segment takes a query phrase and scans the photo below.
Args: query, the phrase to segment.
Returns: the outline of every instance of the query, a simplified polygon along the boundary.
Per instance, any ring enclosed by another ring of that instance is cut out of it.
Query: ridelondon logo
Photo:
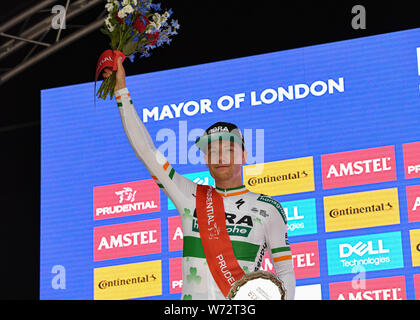
[[[406,300],[406,289],[404,276],[396,276],[396,277],[372,279],[365,279],[362,281],[352,282],[354,281],[335,283],[329,283],[330,295],[330,300]]]
[[[160,211],[160,191],[153,179],[139,181],[96,187],[94,187],[94,220],[98,220],[145,213],[156,212]]]

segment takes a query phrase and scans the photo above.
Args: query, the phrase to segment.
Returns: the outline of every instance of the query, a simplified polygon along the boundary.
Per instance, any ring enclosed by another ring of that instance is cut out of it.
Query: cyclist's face
[[[241,167],[246,161],[246,151],[244,152],[242,151],[242,147],[237,143],[231,141],[221,140],[219,141],[214,141],[209,144],[207,154],[205,154],[205,158],[206,164],[211,174],[214,178],[225,179],[230,179],[234,175],[241,175]]]

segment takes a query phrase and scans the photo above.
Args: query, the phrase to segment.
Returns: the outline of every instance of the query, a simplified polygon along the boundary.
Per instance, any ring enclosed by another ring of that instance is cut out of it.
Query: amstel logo
[[[161,295],[162,291],[161,260],[153,261],[99,268],[94,269],[94,300],[114,300],[138,298],[150,296]]]
[[[408,218],[409,222],[419,222],[420,220],[420,185],[416,185],[414,186],[407,186],[406,188],[407,204]]]
[[[396,171],[394,146],[381,147],[344,152],[332,154],[321,155],[322,179],[324,189],[334,188],[367,184],[396,180]]]
[[[303,158],[291,159],[287,160],[244,166],[243,171],[244,183],[249,191],[260,193],[271,196],[305,192],[311,191],[315,190],[314,184],[313,157],[305,157]]]
[[[406,293],[405,280],[404,276],[397,276],[395,277],[372,279],[360,279],[346,282],[332,283],[329,284],[330,292],[330,300],[406,300]]]
[[[385,225],[396,224],[400,223],[399,212],[398,191],[396,187],[392,189],[388,189],[348,194],[324,197],[324,203],[325,225],[326,232],[363,228]]]
[[[114,225],[95,227],[94,230],[94,261],[120,258],[157,253],[161,251],[160,219],[154,219],[150,220],[140,221]]]

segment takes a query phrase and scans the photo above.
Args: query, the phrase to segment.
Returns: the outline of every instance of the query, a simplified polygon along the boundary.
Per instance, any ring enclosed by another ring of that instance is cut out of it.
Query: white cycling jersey
[[[182,299],[225,299],[213,278],[207,264],[198,230],[198,226],[196,214],[196,201],[195,197],[197,184],[177,173],[161,152],[157,150],[147,130],[138,115],[134,107],[127,88],[115,92],[117,103],[123,126],[129,141],[137,157],[142,161],[157,184],[172,201],[177,209],[181,217],[183,236],[183,257],[182,262],[183,278]],[[222,195],[226,219],[226,225],[233,249],[234,254],[245,273],[259,270],[266,250],[271,257],[276,274],[284,283],[286,291],[286,299],[294,299],[295,281],[291,252],[287,236],[287,219],[281,204],[270,197],[248,191],[244,185],[230,189],[223,189],[216,187],[217,192]]]

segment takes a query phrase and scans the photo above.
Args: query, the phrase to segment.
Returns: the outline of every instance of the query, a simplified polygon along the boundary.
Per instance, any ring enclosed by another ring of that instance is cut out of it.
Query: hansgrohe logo
[[[236,215],[229,213],[225,213],[226,217],[226,226],[229,236],[236,236],[247,237],[252,229],[253,224],[251,216],[245,215],[240,218],[241,219],[236,219]],[[199,232],[198,222],[196,216],[196,210],[194,210],[193,220],[192,225],[192,231]]]

